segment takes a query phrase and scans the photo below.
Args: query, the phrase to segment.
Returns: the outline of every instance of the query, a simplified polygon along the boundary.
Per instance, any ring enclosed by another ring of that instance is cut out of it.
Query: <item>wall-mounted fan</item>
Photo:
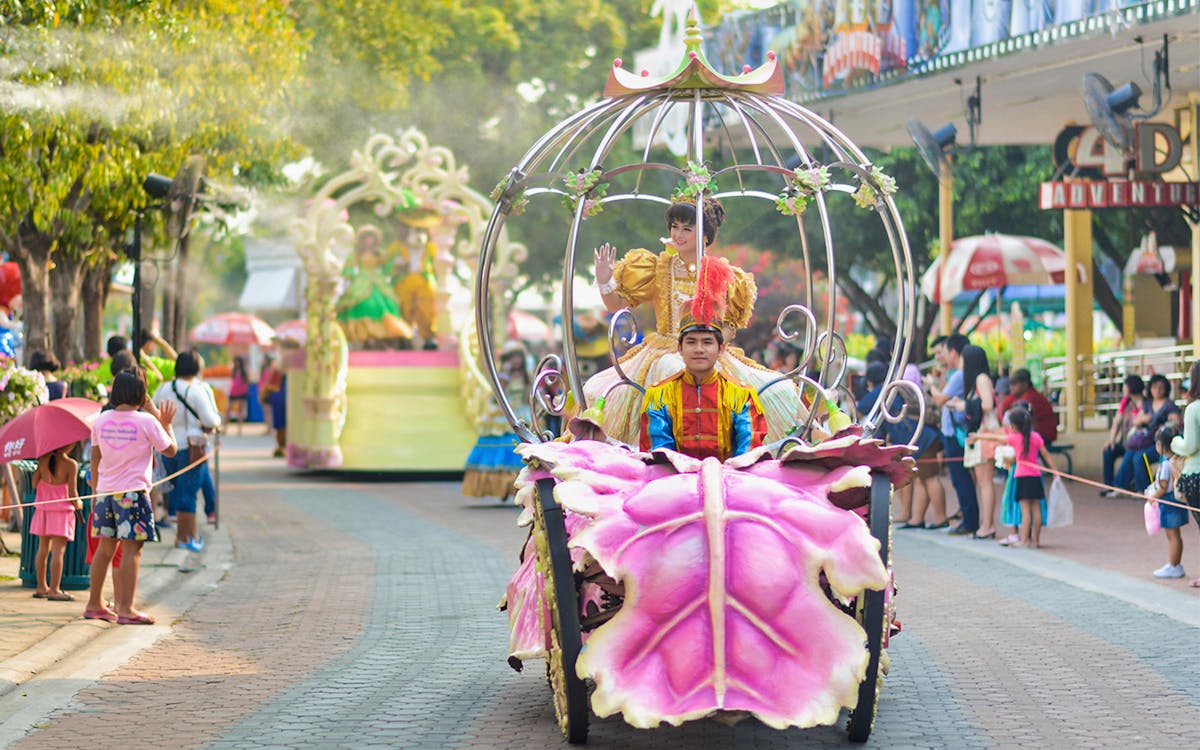
[[[1170,91],[1168,54],[1169,50],[1169,36],[1164,34],[1161,49],[1155,52],[1153,89],[1154,105],[1150,111],[1140,112],[1135,110],[1142,92],[1137,83],[1131,82],[1116,89],[1104,76],[1097,73],[1086,73],[1083,79],[1083,96],[1085,107],[1092,122],[1108,143],[1124,151],[1129,151],[1134,144],[1133,125],[1135,121],[1148,119],[1160,112],[1163,102],[1163,90]]]
[[[918,152],[935,176],[940,179],[944,171],[949,165],[949,153],[948,149],[954,145],[957,134],[957,129],[952,123],[948,123],[936,131],[932,131],[917,119],[910,119],[907,123],[907,129],[918,150]]]
[[[1133,115],[1128,111],[1137,106],[1138,100],[1142,92],[1136,83],[1131,82],[1117,89],[1102,75],[1095,73],[1087,73],[1083,79],[1083,95],[1085,107],[1092,122],[1107,142],[1124,151],[1128,151],[1133,143]]]

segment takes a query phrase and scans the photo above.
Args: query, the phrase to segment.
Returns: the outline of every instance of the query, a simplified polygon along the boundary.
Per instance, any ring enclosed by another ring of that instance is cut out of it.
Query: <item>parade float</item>
[[[864,742],[871,733],[891,635],[897,630],[890,552],[890,494],[912,476],[911,444],[888,445],[869,436],[921,404],[920,390],[899,378],[910,354],[901,338],[894,346],[883,393],[870,413],[854,415],[845,384],[845,348],[831,303],[821,321],[814,312],[813,274],[777,320],[777,335],[800,345],[804,353],[794,371],[771,374],[755,387],[766,409],[772,388],[794,396],[792,412],[767,414],[791,425],[787,436],[729,459],[695,458],[665,449],[643,451],[613,436],[639,406],[647,387],[624,369],[647,349],[626,349],[636,326],[628,310],[616,312],[610,325],[613,371],[582,379],[572,326],[565,327],[562,351],[542,358],[526,397],[514,400],[498,372],[495,279],[503,228],[537,200],[565,203],[562,320],[573,319],[572,295],[581,263],[630,212],[694,202],[695,236],[702,236],[707,201],[718,198],[731,213],[767,205],[766,215],[796,230],[787,252],[828,273],[830,295],[836,295],[838,229],[829,218],[834,201],[852,201],[890,247],[901,294],[896,302],[898,328],[911,341],[915,309],[913,264],[892,194],[896,185],[832,124],[782,97],[783,74],[773,57],[760,68],[725,77],[707,65],[694,18],[686,29],[686,54],[676,69],[662,77],[627,71],[615,60],[602,100],[569,117],[539,139],[501,183],[478,264],[476,315],[482,368],[526,459],[515,494],[530,535],[502,602],[510,622],[509,663],[518,670],[530,659],[543,658],[557,720],[568,742],[586,742],[589,715],[618,716],[639,729],[710,718],[732,723],[751,716],[776,729],[833,724],[846,715],[850,739]],[[677,337],[680,309],[692,303],[673,286],[657,291],[658,336]],[[687,156],[656,161],[656,130],[682,111]],[[708,257],[703,254],[681,274],[703,274]],[[671,246],[656,257],[673,265]]]
[[[349,169],[323,183],[290,228],[306,276],[304,333],[285,339],[281,358],[287,377],[287,462],[297,468],[420,472],[459,471],[477,435],[475,420],[484,407],[471,411],[461,394],[462,366],[456,318],[466,319],[477,254],[492,203],[468,186],[468,175],[448,149],[431,145],[423,133],[411,128],[397,135],[375,134],[351,157]],[[522,248],[498,237],[498,278],[511,279]],[[458,289],[464,301],[456,311],[452,299]]]

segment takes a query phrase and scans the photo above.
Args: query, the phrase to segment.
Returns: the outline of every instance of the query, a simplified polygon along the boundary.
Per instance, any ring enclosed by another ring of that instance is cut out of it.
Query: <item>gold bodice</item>
[[[629,251],[614,267],[614,279],[617,285],[616,290],[633,308],[645,303],[653,303],[655,310],[657,332],[662,335],[677,338],[680,321],[696,290],[696,264],[688,264],[670,248],[657,256],[648,250],[637,248]],[[726,310],[723,322],[737,328],[745,328],[749,321],[757,295],[757,289],[753,276],[733,265],[734,278],[726,293]]]

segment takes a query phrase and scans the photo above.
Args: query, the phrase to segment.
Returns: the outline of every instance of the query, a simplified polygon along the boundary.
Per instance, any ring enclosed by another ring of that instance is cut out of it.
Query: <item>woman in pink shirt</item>
[[[123,371],[114,378],[109,401],[114,408],[99,415],[92,429],[91,467],[93,492],[99,495],[93,507],[90,523],[93,535],[101,538],[91,566],[90,595],[85,617],[115,621],[121,624],[154,624],[154,618],[133,608],[141,552],[144,541],[157,539],[153,507],[149,498],[154,451],[171,457],[178,450],[170,428],[177,409],[171,401],[160,404],[157,418],[139,410],[147,403],[147,387],[144,378],[137,371]],[[125,560],[114,572],[115,613],[108,609],[102,599],[104,575],[119,543]]]

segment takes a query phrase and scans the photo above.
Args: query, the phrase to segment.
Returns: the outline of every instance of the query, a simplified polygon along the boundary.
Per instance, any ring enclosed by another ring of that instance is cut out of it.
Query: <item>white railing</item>
[[[1154,374],[1161,374],[1171,382],[1173,395],[1178,399],[1182,396],[1179,384],[1186,376],[1195,359],[1191,345],[1097,353],[1080,358],[1080,389],[1079,424],[1083,424],[1085,416],[1098,415],[1112,417],[1120,403],[1124,379],[1130,375],[1138,375],[1147,381]],[[1066,357],[1045,358],[1043,365],[1043,391],[1055,405],[1056,412],[1062,415],[1066,410],[1065,398],[1062,394],[1066,384]]]

